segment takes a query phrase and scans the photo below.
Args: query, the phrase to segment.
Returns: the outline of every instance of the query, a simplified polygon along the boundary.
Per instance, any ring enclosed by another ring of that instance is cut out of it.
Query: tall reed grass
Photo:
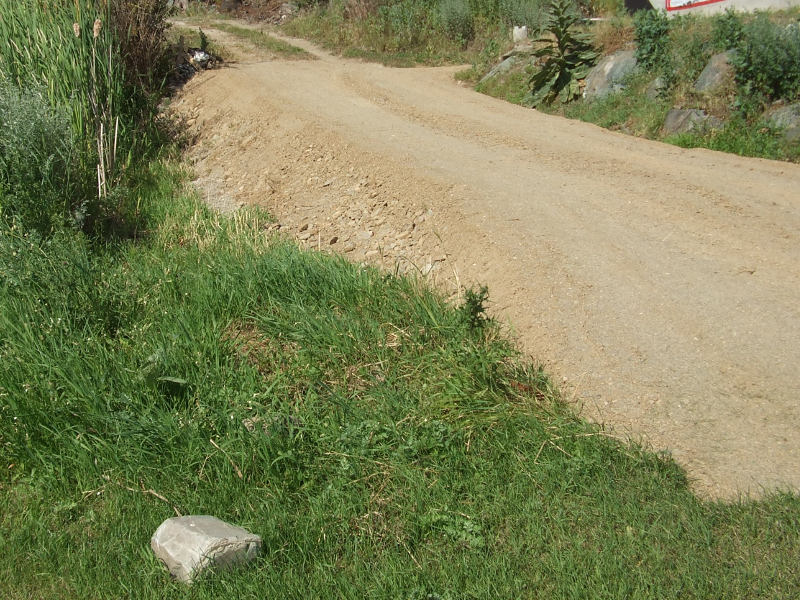
[[[128,2],[120,0],[0,0],[0,84],[11,85],[27,93],[44,94],[51,107],[68,113],[73,137],[80,151],[77,168],[95,180],[94,198],[83,205],[88,209],[85,227],[96,228],[98,223],[118,221],[126,200],[118,190],[126,172],[135,161],[134,157],[150,149],[155,102],[163,80],[162,66],[165,52],[164,35],[168,10],[166,3],[155,0]]]
[[[45,88],[51,105],[68,107],[71,111],[71,125],[76,134],[87,140],[93,139],[102,126],[113,131],[115,116],[126,114],[126,99],[122,64],[116,56],[114,34],[108,26],[109,8],[107,2],[98,0],[77,0],[73,3],[42,0],[0,0],[0,78],[11,81],[19,88]]]

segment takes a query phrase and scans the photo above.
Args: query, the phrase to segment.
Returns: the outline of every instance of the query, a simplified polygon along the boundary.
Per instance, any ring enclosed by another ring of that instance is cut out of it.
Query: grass
[[[239,38],[248,42],[257,48],[278,56],[285,58],[307,59],[314,58],[311,54],[301,48],[276,38],[261,30],[243,27],[225,22],[216,22],[212,24],[214,28],[231,34]]]
[[[511,46],[505,26],[495,20],[482,17],[475,18],[475,38],[469,41],[449,39],[438,22],[438,13],[433,5],[427,6],[423,3],[403,2],[387,6],[384,10],[368,12],[361,18],[352,18],[342,4],[334,3],[327,7],[318,6],[283,24],[281,28],[289,34],[313,40],[329,50],[348,57],[361,58],[390,66],[401,67],[472,63],[479,60],[487,48],[493,49],[492,54],[497,54],[502,46]]]
[[[45,241],[6,227],[0,234],[0,497],[0,543],[7,557],[0,565],[0,595],[5,598],[187,598],[245,597],[540,598],[796,598],[800,590],[796,559],[800,549],[800,498],[787,494],[729,504],[700,501],[689,491],[684,473],[668,458],[616,440],[571,414],[542,370],[523,361],[482,313],[484,292],[470,293],[462,307],[452,307],[420,281],[352,265],[339,258],[304,251],[265,232],[268,216],[255,210],[226,217],[211,213],[179,187],[174,170],[154,167],[155,178],[139,192],[148,211],[148,232],[140,241],[99,244],[69,229]],[[158,524],[176,513],[214,514],[262,534],[265,552],[252,568],[205,579],[188,589],[170,582],[147,545]]]

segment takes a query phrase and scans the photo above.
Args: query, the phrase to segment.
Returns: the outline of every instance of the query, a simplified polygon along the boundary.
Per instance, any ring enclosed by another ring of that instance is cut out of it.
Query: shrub
[[[744,26],[740,16],[733,9],[728,9],[722,14],[714,17],[712,38],[714,46],[717,50],[722,51],[739,48],[744,36]]]
[[[80,169],[80,152],[71,128],[67,111],[50,107],[42,93],[33,91],[21,92],[8,85],[0,85],[0,218],[5,221],[14,222],[26,229],[35,229],[45,236],[65,223],[82,224],[90,188],[85,174]]]
[[[550,4],[545,0],[500,0],[499,8],[501,17],[505,24],[509,26],[527,26],[531,32],[538,32],[542,31],[546,24],[549,16],[548,9]]]
[[[639,66],[647,70],[658,70],[663,68],[669,61],[670,42],[669,37],[670,25],[666,12],[653,10],[640,10],[634,16],[635,37],[637,44],[635,55]]]
[[[169,26],[167,18],[172,10],[171,5],[163,0],[113,0],[110,4],[110,21],[119,43],[120,56],[124,64],[124,73],[128,83],[146,93],[158,93],[168,70],[166,32]]]
[[[379,10],[379,14],[384,30],[389,32],[396,38],[394,42],[402,49],[407,49],[419,46],[426,37],[430,30],[432,13],[427,5],[419,0],[404,0],[398,3],[382,6]]]
[[[763,102],[781,99],[792,101],[800,92],[800,28],[795,24],[787,27],[772,23],[767,15],[761,14],[744,27],[742,40],[732,59],[735,70],[735,77],[739,91],[739,104],[749,112],[758,109]]]
[[[447,36],[451,39],[465,43],[473,39],[475,34],[474,20],[469,4],[466,0],[441,0],[439,7],[439,14],[443,28]]]

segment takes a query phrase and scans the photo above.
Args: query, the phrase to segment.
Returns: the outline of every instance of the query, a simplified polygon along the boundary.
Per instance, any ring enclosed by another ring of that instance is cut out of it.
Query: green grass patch
[[[0,539],[6,552],[0,567],[0,595],[5,598],[216,598],[220,597],[523,598],[796,598],[800,592],[796,558],[800,552],[800,498],[778,494],[758,502],[705,503],[690,494],[684,473],[670,459],[618,441],[572,415],[541,370],[523,361],[483,312],[483,292],[468,293],[463,306],[452,307],[419,280],[397,277],[301,249],[266,234],[267,215],[248,210],[228,217],[212,213],[174,184],[174,171],[155,168],[155,177],[140,191],[149,226],[141,241],[101,244],[68,229],[45,241],[15,229],[0,230],[0,494]],[[171,582],[148,548],[149,536],[174,512],[214,514],[263,535],[265,551],[254,567],[200,581],[189,589]]]
[[[274,37],[263,31],[256,29],[248,28],[224,22],[215,22],[212,26],[216,29],[229,33],[239,38],[248,42],[257,48],[285,58],[307,59],[314,58],[311,54],[301,48]]]
[[[529,94],[529,87],[528,83],[530,76],[526,69],[517,69],[487,80],[483,83],[477,84],[475,90],[493,97],[502,99],[515,104],[524,105],[525,101]]]
[[[800,161],[800,144],[796,143],[792,144],[783,142],[779,134],[766,124],[758,122],[754,123],[748,122],[740,116],[727,123],[723,129],[711,131],[703,134],[690,133],[671,136],[664,139],[669,143],[688,148],[702,147],[714,150],[742,155],[779,160]]]

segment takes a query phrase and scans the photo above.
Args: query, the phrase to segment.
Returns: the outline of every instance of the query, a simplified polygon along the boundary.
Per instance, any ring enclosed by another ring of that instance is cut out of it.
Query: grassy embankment
[[[0,251],[0,448],[2,464],[0,534],[0,595],[4,598],[137,598],[298,597],[487,598],[491,597],[796,598],[800,590],[796,558],[800,552],[800,498],[787,494],[734,503],[703,502],[690,493],[683,472],[669,459],[610,438],[570,413],[541,371],[522,360],[482,312],[482,295],[468,293],[462,307],[452,307],[418,280],[394,277],[299,248],[264,233],[265,214],[246,210],[227,218],[210,212],[183,188],[180,170],[148,161],[120,176],[117,195],[135,200],[134,230],[92,229],[69,218],[40,232],[9,201],[16,171],[2,168]],[[160,522],[178,512],[215,514],[263,535],[265,551],[254,567],[202,580],[190,588],[171,583],[149,550],[148,539]],[[9,124],[17,105],[7,105],[0,114]],[[58,99],[47,104],[59,115]]]

